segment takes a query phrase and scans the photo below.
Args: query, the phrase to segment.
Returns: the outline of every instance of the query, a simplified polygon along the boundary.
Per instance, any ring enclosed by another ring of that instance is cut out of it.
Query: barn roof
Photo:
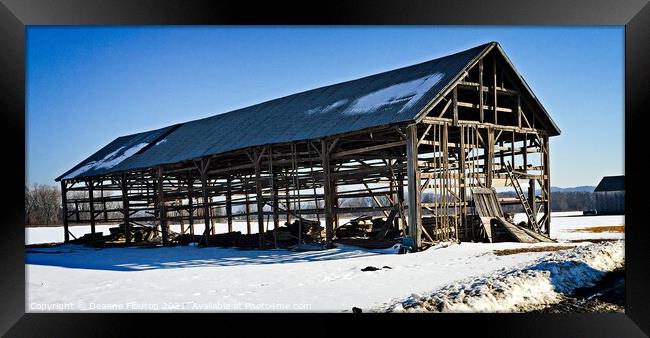
[[[58,180],[87,177],[140,169],[152,168],[160,165],[181,162],[253,146],[320,138],[380,126],[416,120],[427,105],[441,96],[445,89],[453,85],[474,62],[495,47],[505,56],[496,42],[491,42],[454,54],[418,64],[295,94],[225,113],[156,130],[133,135],[120,137],[56,179]],[[559,130],[542,107],[552,135],[559,135]],[[524,81],[520,78],[532,97],[537,100]]]
[[[621,175],[619,176],[606,176],[602,178],[602,179],[594,191],[596,192],[617,191],[625,191],[625,186],[624,181],[625,175]]]

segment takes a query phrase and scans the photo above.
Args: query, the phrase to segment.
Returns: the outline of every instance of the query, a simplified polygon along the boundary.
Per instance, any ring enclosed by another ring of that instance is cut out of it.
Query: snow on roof
[[[371,113],[383,107],[395,104],[401,104],[398,114],[417,103],[422,96],[429,90],[439,83],[444,76],[442,73],[436,73],[424,77],[409,81],[395,84],[376,91],[359,98],[347,109],[345,113],[350,114],[360,114]]]

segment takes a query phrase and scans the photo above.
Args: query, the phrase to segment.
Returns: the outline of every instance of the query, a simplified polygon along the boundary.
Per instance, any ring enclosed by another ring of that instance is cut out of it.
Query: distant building
[[[625,207],[624,203],[625,199],[625,188],[624,181],[625,175],[619,176],[607,176],[602,179],[594,191],[596,194],[596,205],[598,214],[625,214]]]

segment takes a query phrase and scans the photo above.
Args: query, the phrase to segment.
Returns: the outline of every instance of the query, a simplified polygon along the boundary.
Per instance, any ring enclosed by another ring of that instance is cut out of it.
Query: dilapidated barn
[[[186,236],[199,239],[204,246],[224,242],[224,236],[234,237],[233,218],[244,218],[257,227],[257,234],[239,236],[250,240],[226,243],[248,243],[260,248],[278,246],[278,242],[296,235],[281,236],[283,228],[298,226],[298,241],[308,238],[318,242],[321,232],[325,245],[351,238],[361,241],[410,240],[415,250],[440,240],[493,240],[494,227],[503,227],[518,239],[548,233],[550,226],[549,138],[561,132],[496,41],[448,56],[346,82],[302,92],[222,114],[118,138],[57,178],[62,184],[65,238],[69,242],[68,224],[90,224],[93,235],[97,223],[119,223],[127,245],[144,240],[132,229],[153,226],[163,245],[173,244]],[[519,203],[528,216],[528,226],[515,226],[503,218],[499,203]],[[341,216],[379,215],[364,234],[349,235],[364,222],[364,217],[342,224]],[[518,198],[498,199],[494,187],[511,187]],[[371,204],[359,205],[342,202],[357,199],[371,200]],[[202,234],[194,234],[194,224],[207,224]],[[180,233],[170,233],[171,224],[181,224]],[[524,194],[521,183],[529,189]],[[535,195],[537,185],[542,193]]]

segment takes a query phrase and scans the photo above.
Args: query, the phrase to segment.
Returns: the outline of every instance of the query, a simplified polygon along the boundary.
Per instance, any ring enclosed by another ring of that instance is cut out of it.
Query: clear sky
[[[489,41],[498,41],[562,131],[562,135],[551,139],[551,178],[553,186],[596,185],[602,176],[624,174],[624,27],[523,27],[491,26],[329,27],[143,27],[61,27],[31,26],[27,28],[26,159],[26,183],[55,184],[55,178],[119,136],[148,130],[229,111],[293,93],[360,77],[428,60],[470,48]]]

